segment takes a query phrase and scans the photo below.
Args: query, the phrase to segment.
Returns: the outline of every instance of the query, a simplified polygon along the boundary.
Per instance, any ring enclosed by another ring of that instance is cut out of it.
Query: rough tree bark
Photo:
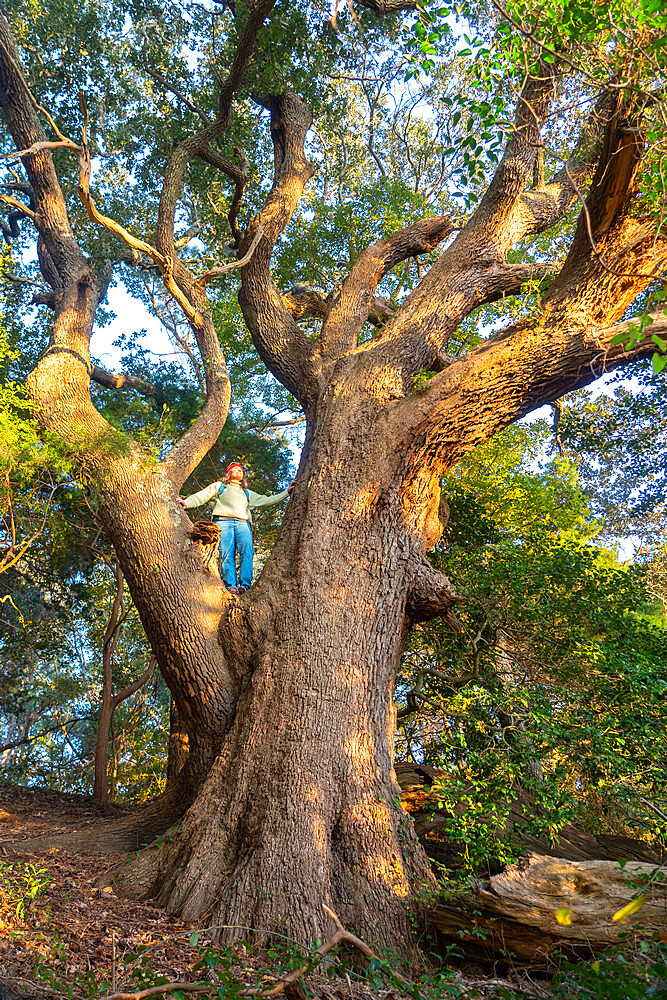
[[[427,218],[372,246],[357,261],[338,295],[326,305],[321,333],[315,341],[304,334],[270,277],[271,254],[313,172],[303,150],[311,114],[295,94],[265,95],[275,154],[274,182],[263,208],[240,241],[241,275],[240,303],[259,356],[304,407],[308,429],[296,483],[277,542],[256,585],[239,599],[228,594],[174,497],[221,432],[229,400],[229,383],[207,303],[205,284],[180,262],[174,240],[174,214],[188,161],[196,156],[243,184],[238,171],[209,144],[229,126],[231,102],[273,0],[251,4],[229,74],[221,87],[218,119],[174,149],[166,171],[154,248],[142,243],[193,328],[208,379],[204,411],[163,462],[149,466],[140,448],[120,440],[91,405],[89,339],[101,285],[72,234],[60,186],[5,20],[0,20],[0,100],[34,192],[40,258],[55,301],[52,343],[31,377],[30,388],[43,425],[80,447],[82,472],[100,499],[100,515],[188,736],[189,756],[177,779],[132,835],[143,840],[177,822],[174,837],[128,861],[115,884],[119,892],[156,901],[189,920],[218,925],[222,941],[279,930],[306,944],[329,933],[323,901],[357,934],[409,955],[415,914],[436,887],[426,857],[402,808],[392,761],[394,676],[410,623],[452,613],[458,597],[449,581],[425,557],[440,537],[439,476],[472,448],[535,407],[594,380],[601,372],[656,350],[644,342],[629,353],[611,343],[625,310],[667,258],[652,221],[630,214],[642,150],[639,113],[612,90],[598,104],[567,167],[539,189],[529,190],[543,123],[551,105],[555,64],[542,66],[538,78],[526,78],[506,152],[477,210],[420,284],[371,340],[360,339],[381,277],[400,261],[436,248],[453,230],[448,218]],[[577,198],[570,179],[590,194],[567,260],[543,297],[541,315],[496,334],[465,356],[440,365],[449,338],[474,307],[519,289],[529,270],[504,262],[511,247],[558,222]],[[130,234],[94,212],[82,167],[81,195],[93,218],[134,247]],[[128,825],[88,845],[128,843]],[[415,378],[423,368],[441,370],[422,393]],[[665,316],[657,315],[651,331],[664,334]],[[407,5],[368,3],[378,11]]]

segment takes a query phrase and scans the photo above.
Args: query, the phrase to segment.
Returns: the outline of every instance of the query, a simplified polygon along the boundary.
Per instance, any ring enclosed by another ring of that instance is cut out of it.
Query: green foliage
[[[13,910],[18,920],[22,922],[26,919],[26,912],[34,900],[45,892],[51,881],[47,868],[40,868],[31,863],[18,861],[13,863],[5,862],[0,863],[0,898],[3,905]]]
[[[448,838],[460,847],[462,874],[516,859],[524,835],[556,837],[565,824],[653,839],[667,836],[664,822],[650,804],[665,802],[667,774],[659,762],[667,759],[662,713],[667,687],[665,672],[667,628],[659,605],[648,591],[642,566],[620,564],[613,552],[595,544],[599,527],[592,515],[573,462],[544,454],[549,435],[544,424],[512,427],[466,458],[443,482],[443,494],[451,507],[451,524],[433,559],[467,600],[458,614],[463,631],[456,637],[437,624],[421,625],[411,638],[402,678],[403,690],[416,690],[421,712],[402,721],[398,741],[399,753],[446,769],[436,789]],[[512,808],[521,810],[512,834],[502,830]]]
[[[453,34],[457,35],[456,58],[467,61],[468,87],[441,97],[454,126],[465,126],[458,138],[459,148],[465,148],[463,162],[451,176],[459,179],[454,197],[463,198],[467,207],[475,205],[488,174],[488,163],[497,164],[506,138],[511,137],[512,121],[506,113],[508,94],[518,95],[527,70],[539,76],[541,66],[557,65],[567,71],[569,78],[565,84],[557,83],[557,103],[572,120],[579,120],[582,109],[606,91],[623,97],[632,125],[646,136],[648,150],[642,161],[635,207],[636,214],[653,214],[659,231],[663,231],[667,209],[667,105],[664,94],[667,77],[667,48],[664,43],[667,19],[660,0],[614,0],[610,4],[590,0],[539,2],[516,0],[503,4],[492,1],[489,17],[486,7],[467,0],[455,3],[432,0],[420,6],[411,30],[407,31],[408,78],[436,73]],[[655,376],[667,366],[666,343],[650,331],[651,318],[644,313],[627,333],[619,334],[612,343],[623,343],[628,350],[648,339],[657,349],[651,360]],[[546,161],[568,159],[563,149],[563,129],[557,109],[544,129],[544,150]],[[651,299],[655,306],[665,300],[664,280],[656,273],[659,285]]]
[[[33,408],[21,384],[9,375],[11,366],[18,356],[18,352],[12,344],[4,321],[8,305],[0,299],[0,574],[8,571],[45,529],[50,518],[56,491],[68,482],[73,458],[53,435],[40,435],[33,414]],[[7,261],[4,257],[0,262],[0,281]]]
[[[322,943],[316,940],[309,951],[276,933],[274,941],[261,950],[246,941],[231,947],[222,947],[200,942],[215,927],[189,933],[188,943],[193,952],[187,971],[180,978],[204,997],[242,997],[250,989],[262,990],[271,988],[275,981],[305,969],[297,980],[307,996],[312,995],[308,976],[316,972],[320,981],[323,974],[331,982],[353,979],[377,994],[390,989],[413,1000],[437,1000],[441,997],[462,996],[465,990],[447,964],[456,954],[456,948],[444,948],[444,961],[438,970],[424,973],[418,980],[408,981],[395,972],[397,959],[388,951],[381,956],[350,962],[350,955],[341,946],[328,951],[325,956],[320,953]],[[52,962],[40,962],[37,971],[41,980],[71,998],[75,992],[95,999],[110,990],[103,973],[79,974],[74,982],[59,947],[58,935],[54,933],[52,940]],[[151,945],[142,945],[124,956],[118,975],[133,991],[158,988],[171,980],[156,968]],[[189,992],[186,985],[183,990],[174,993],[177,999],[185,1000]],[[210,991],[200,989],[210,985]]]
[[[665,413],[665,388],[662,380],[651,382],[644,377],[640,385],[631,390],[624,384],[614,386],[611,395],[601,395],[595,398],[584,392],[573,394],[563,403],[558,428],[561,445],[568,460],[576,466],[578,477],[605,539],[635,537],[646,553],[662,537],[663,515],[667,498],[663,471],[667,455],[667,425]]]
[[[591,961],[563,962],[554,976],[549,995],[554,1000],[663,1000],[667,995],[667,945],[656,932],[650,941],[642,941],[636,953],[628,953],[627,945],[616,946],[608,949],[599,957]],[[502,989],[496,995],[505,1000],[527,1000],[534,995]]]

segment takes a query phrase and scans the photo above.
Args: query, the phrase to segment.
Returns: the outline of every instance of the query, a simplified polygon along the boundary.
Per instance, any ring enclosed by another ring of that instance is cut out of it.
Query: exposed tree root
[[[71,852],[86,853],[129,851],[135,850],[148,843],[178,822],[193,800],[195,791],[188,779],[187,768],[184,768],[171,786],[162,794],[154,799],[144,808],[133,814],[95,828],[54,836],[48,836],[25,840],[4,842],[0,846],[7,850],[19,853],[39,853],[55,848]]]

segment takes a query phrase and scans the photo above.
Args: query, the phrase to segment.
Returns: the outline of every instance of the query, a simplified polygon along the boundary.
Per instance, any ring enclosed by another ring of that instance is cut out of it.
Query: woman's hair
[[[241,481],[241,485],[243,489],[247,490],[249,488],[246,477],[244,471],[243,477]],[[228,474],[223,477],[222,481],[225,485],[231,482],[230,476]]]

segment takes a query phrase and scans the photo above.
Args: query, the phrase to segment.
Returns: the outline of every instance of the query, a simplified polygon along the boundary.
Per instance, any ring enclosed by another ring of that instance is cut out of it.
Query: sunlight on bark
[[[368,733],[358,732],[346,740],[343,745],[343,750],[350,761],[359,769],[364,765],[370,764],[374,761],[372,739]]]
[[[377,486],[361,488],[351,499],[350,504],[350,508],[344,520],[351,521],[368,516],[371,512],[378,499],[379,491]]]

